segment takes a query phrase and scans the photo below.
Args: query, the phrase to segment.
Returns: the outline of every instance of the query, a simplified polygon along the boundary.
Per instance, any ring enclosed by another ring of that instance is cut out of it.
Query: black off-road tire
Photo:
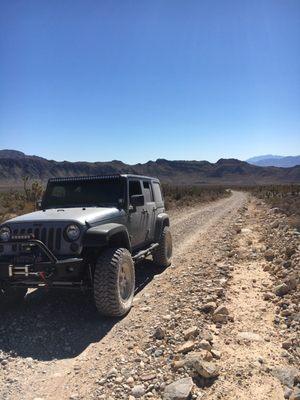
[[[16,305],[20,303],[24,300],[25,297],[27,292],[27,288],[20,287],[16,288],[7,286],[9,287],[1,288],[0,291],[0,304],[3,305]]]
[[[170,228],[167,226],[165,226],[162,231],[161,234],[159,241],[159,245],[155,250],[153,254],[153,261],[157,264],[163,267],[167,267],[171,264],[172,250],[172,238]]]
[[[131,309],[135,287],[135,270],[133,261],[130,252],[124,248],[110,248],[103,251],[103,252],[98,258],[95,266],[94,277],[94,299],[97,309],[101,314],[106,316],[117,317],[125,315]],[[128,282],[128,286],[121,284],[123,275],[127,276],[126,282]]]

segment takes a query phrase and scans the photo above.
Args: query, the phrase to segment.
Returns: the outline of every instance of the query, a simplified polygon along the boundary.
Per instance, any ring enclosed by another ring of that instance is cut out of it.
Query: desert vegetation
[[[27,176],[23,178],[23,190],[12,190],[5,192],[0,193],[0,222],[10,218],[16,215],[24,214],[35,210],[37,200],[41,198],[43,191],[43,187],[40,182],[36,181],[30,181],[30,178]]]
[[[279,212],[281,212],[287,215],[291,224],[296,228],[300,229],[300,185],[268,185],[266,186],[259,186],[246,188],[247,191],[249,191],[256,196],[256,197],[265,201],[273,208],[277,208]]]
[[[230,195],[230,190],[225,187],[219,186],[209,186],[177,185],[163,184],[162,188],[165,200],[165,204],[167,209],[179,208],[184,207],[192,206],[198,204],[216,200],[220,198],[227,197]]]

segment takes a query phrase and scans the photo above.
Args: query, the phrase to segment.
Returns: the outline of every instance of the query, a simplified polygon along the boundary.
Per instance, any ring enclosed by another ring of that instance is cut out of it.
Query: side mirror
[[[37,200],[36,203],[36,208],[37,210],[41,210],[42,208],[42,200]]]
[[[132,195],[130,198],[130,203],[134,208],[139,206],[143,206],[145,204],[144,197],[143,195]]]

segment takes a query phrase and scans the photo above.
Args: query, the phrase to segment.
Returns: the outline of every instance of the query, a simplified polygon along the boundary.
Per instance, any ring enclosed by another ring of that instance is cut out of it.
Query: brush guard
[[[0,256],[0,279],[12,286],[21,286],[35,287],[41,284],[45,286],[53,286],[56,281],[58,287],[67,286],[74,283],[77,287],[79,282],[69,280],[78,277],[83,265],[83,258],[74,258],[58,259],[48,247],[42,242],[36,239],[17,239],[5,243],[5,245],[15,245],[19,246],[19,253],[17,257],[14,257],[10,260],[3,262]],[[30,262],[26,262],[18,261],[23,257],[28,259],[31,258]]]

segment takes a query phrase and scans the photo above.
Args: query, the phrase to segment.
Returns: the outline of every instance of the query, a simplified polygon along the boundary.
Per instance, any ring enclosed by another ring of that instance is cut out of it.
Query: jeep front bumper
[[[0,281],[4,282],[11,285],[25,285],[29,287],[35,287],[40,285],[55,286],[57,282],[59,287],[64,283],[78,282],[82,273],[84,263],[82,258],[72,258],[58,259],[44,243],[35,239],[6,241],[4,245],[14,245],[18,247],[17,255],[6,257],[0,255]]]

